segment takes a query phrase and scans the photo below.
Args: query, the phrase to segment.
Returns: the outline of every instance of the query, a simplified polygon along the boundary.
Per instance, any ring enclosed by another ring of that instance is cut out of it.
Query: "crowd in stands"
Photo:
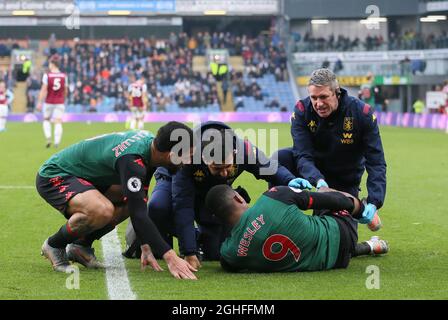
[[[377,36],[367,35],[363,40],[357,37],[353,39],[340,35],[336,36],[332,35],[326,38],[322,37],[313,37],[310,33],[306,33],[303,38],[297,33],[292,34],[296,45],[295,51],[313,52],[348,51],[369,51],[392,50],[408,50],[427,49],[448,48],[448,33],[444,30],[438,35],[432,33],[428,35],[423,35],[407,29],[403,34],[399,35],[392,32],[386,40],[381,35]]]
[[[9,57],[11,54],[12,50],[21,48],[20,44],[16,41],[12,39],[4,39],[0,40],[0,57]]]
[[[245,35],[239,36],[228,33],[210,33],[205,32],[189,37],[186,33],[172,34],[165,40],[152,39],[96,41],[79,41],[65,42],[58,46],[53,40],[47,53],[49,57],[57,52],[61,57],[61,69],[68,74],[69,92],[68,105],[83,105],[83,111],[95,112],[103,102],[113,100],[117,111],[124,111],[128,109],[126,96],[128,85],[136,79],[144,79],[148,89],[149,111],[165,111],[168,105],[175,103],[181,108],[201,107],[220,104],[216,80],[210,72],[203,74],[193,71],[192,64],[193,56],[205,54],[207,48],[229,49],[229,55],[242,55],[245,68],[244,73],[232,71],[222,85],[223,91],[232,90],[235,95],[253,96],[258,100],[263,100],[262,91],[256,80],[271,73],[277,81],[287,81],[286,53],[283,45],[277,37],[262,35],[252,39]]]

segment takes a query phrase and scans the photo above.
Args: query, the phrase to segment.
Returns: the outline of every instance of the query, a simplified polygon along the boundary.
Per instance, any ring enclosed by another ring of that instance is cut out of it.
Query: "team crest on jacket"
[[[316,132],[317,126],[316,122],[313,120],[311,120],[308,124],[308,126],[311,132],[314,132],[312,133]]]
[[[202,182],[205,176],[204,172],[201,170],[197,170],[197,171],[193,173],[194,179],[199,182]]]
[[[343,129],[345,131],[352,131],[353,129],[353,117],[346,117],[344,118]]]

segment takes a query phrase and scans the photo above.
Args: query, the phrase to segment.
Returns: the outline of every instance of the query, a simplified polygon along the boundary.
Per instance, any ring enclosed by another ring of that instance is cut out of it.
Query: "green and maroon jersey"
[[[221,258],[233,271],[244,270],[263,272],[311,271],[331,269],[335,264],[339,253],[340,233],[338,224],[335,219],[330,216],[312,216],[304,214],[301,210],[316,209],[353,210],[353,202],[338,192],[319,193],[304,191],[287,187],[276,187],[263,194],[255,204],[242,215],[240,221],[233,227],[230,237],[226,239],[221,248]]]
[[[120,184],[120,176],[116,169],[116,160],[126,155],[138,155],[143,159],[145,166],[149,165],[151,153],[151,144],[154,138],[152,134],[146,131],[130,131],[107,134],[84,140],[65,149],[55,154],[43,164],[38,173],[43,177],[49,177],[70,175],[82,178],[90,182],[95,185],[105,185]]]

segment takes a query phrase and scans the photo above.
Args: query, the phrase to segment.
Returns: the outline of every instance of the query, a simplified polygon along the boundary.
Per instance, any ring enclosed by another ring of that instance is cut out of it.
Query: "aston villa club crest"
[[[314,133],[315,131],[316,133],[317,126],[316,122],[313,120],[311,120],[308,124],[309,130]]]
[[[204,172],[201,170],[197,170],[193,175],[195,180],[199,182],[202,182],[205,176]]]
[[[346,117],[345,116],[344,121],[343,127],[344,131],[352,131],[353,129],[353,117]]]

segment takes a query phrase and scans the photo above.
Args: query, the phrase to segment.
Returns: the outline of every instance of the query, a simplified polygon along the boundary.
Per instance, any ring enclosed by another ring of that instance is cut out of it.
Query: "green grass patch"
[[[387,194],[385,204],[380,213],[384,227],[377,234],[390,242],[391,252],[384,257],[365,257],[352,259],[348,269],[319,272],[276,274],[229,274],[222,271],[218,263],[205,263],[198,273],[199,281],[179,281],[170,276],[165,264],[160,262],[166,272],[140,271],[139,260],[127,260],[126,264],[132,287],[139,299],[195,299],[199,300],[216,299],[230,300],[237,299],[448,299],[448,293],[448,249],[448,201],[446,195],[448,184],[448,135],[438,131],[417,129],[382,127],[381,132],[387,163]],[[87,270],[80,265],[80,290],[70,290],[66,288],[67,275],[53,272],[48,261],[40,256],[41,243],[65,222],[64,218],[41,199],[34,189],[10,189],[0,188],[0,224],[3,230],[0,234],[0,299],[107,299],[107,293],[104,270]],[[8,123],[8,131],[0,134],[0,148],[3,152],[0,164],[0,186],[34,186],[36,172],[42,163],[57,150],[53,148],[46,149],[41,124]],[[64,127],[64,134],[61,149],[84,138],[104,133],[124,130],[124,124],[117,123],[105,124],[67,123]],[[278,129],[279,136],[278,148],[292,145],[288,124],[237,124],[231,126],[245,130],[251,128]],[[248,188],[254,202],[268,185],[262,180],[257,180],[249,174],[244,174],[234,183]],[[380,272],[380,290],[366,289],[366,283],[369,275],[365,269],[372,265],[378,267]],[[367,239],[374,234],[365,227],[360,225],[359,240]],[[147,124],[146,128],[155,133],[160,124]],[[126,223],[119,226],[119,233],[122,239]],[[95,246],[101,256],[101,247],[98,241]],[[367,194],[363,185],[362,196]],[[268,155],[272,151],[267,145]]]

